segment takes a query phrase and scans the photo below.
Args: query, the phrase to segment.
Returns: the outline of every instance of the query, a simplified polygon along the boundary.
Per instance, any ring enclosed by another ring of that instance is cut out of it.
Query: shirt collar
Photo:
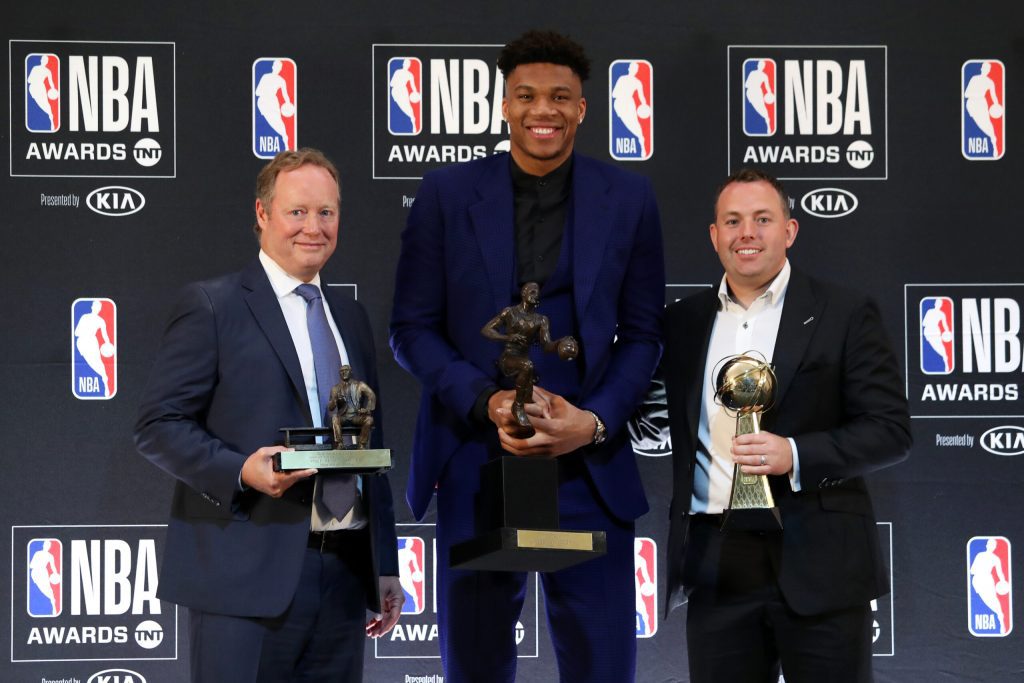
[[[519,167],[509,154],[511,174],[515,191],[536,191],[540,185],[547,192],[561,192],[567,187],[573,166],[574,155],[570,155],[566,161],[557,168],[545,176],[535,176],[527,173]]]
[[[763,301],[765,306],[780,305],[784,298],[791,275],[791,267],[787,257],[784,263],[783,267],[766,290],[755,301]],[[718,291],[718,296],[720,304],[720,310],[726,310],[731,306],[740,306],[729,293],[726,276],[723,275]]]
[[[259,259],[268,277],[272,288],[279,299],[289,294],[293,293],[297,286],[305,283],[289,274],[275,261],[266,252],[261,249],[259,253]],[[321,289],[319,273],[318,272],[309,283],[314,285]]]

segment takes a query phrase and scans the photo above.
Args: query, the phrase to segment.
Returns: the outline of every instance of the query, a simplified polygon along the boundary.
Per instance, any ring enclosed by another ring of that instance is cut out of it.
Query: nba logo
[[[31,539],[27,546],[27,567],[28,571],[27,588],[27,613],[33,617],[56,617],[62,613],[62,541],[52,539]]]
[[[389,94],[388,119],[388,130],[393,135],[418,135],[422,130],[422,61],[415,57],[396,57],[388,60],[388,90]]]
[[[953,301],[948,297],[923,297],[920,302],[920,348],[921,370],[925,375],[950,374],[954,368],[954,336]]]
[[[297,149],[297,68],[293,60],[286,58],[259,58],[253,62],[252,70],[253,82],[253,153],[259,158],[272,159],[278,152]]]
[[[634,560],[635,564],[636,628],[635,635],[639,638],[650,638],[657,632],[657,570],[656,559],[657,547],[654,539],[643,537],[637,537],[634,542],[635,554]]]
[[[962,155],[969,160],[996,160],[1003,156],[1005,149],[1005,68],[1000,60],[969,60],[962,65],[962,104],[961,119]]]
[[[58,56],[54,54],[33,53],[26,56],[25,63],[25,125],[28,131],[38,133],[51,133],[60,130],[60,61]]]
[[[117,345],[116,326],[116,305],[112,300],[104,298],[81,298],[74,301],[71,309],[72,341],[72,392],[76,398],[87,400],[97,399],[102,400],[111,399],[116,393]]]
[[[419,537],[398,537],[398,559],[400,571],[399,578],[406,598],[401,613],[413,615],[423,613],[425,605],[424,560],[424,540]]]
[[[747,136],[770,136],[775,134],[777,126],[776,87],[776,61],[768,58],[746,59],[743,64],[744,99],[743,116],[743,130]]]
[[[648,160],[653,153],[653,67],[648,60],[616,60],[609,66],[610,110],[610,156],[618,160]]]
[[[1011,547],[1007,538],[998,536],[978,536],[970,539],[967,544],[967,561],[968,627],[971,634],[978,637],[1006,637],[1012,630],[1012,598]]]

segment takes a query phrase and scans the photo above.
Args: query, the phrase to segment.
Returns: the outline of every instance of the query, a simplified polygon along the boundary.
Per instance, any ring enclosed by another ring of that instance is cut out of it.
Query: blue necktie
[[[301,284],[294,291],[306,301],[306,320],[313,356],[319,406],[322,424],[329,427],[331,423],[327,408],[332,387],[338,382],[341,363],[337,344],[328,322],[323,304],[322,295],[318,287],[310,284]],[[342,519],[354,505],[356,488],[354,478],[349,475],[333,474],[329,476],[321,475],[322,493],[322,501],[337,519]]]

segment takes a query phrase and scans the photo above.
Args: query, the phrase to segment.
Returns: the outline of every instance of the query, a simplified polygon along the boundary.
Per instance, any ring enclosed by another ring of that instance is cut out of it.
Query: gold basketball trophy
[[[715,372],[715,401],[731,416],[736,418],[736,435],[759,433],[760,414],[773,407],[776,393],[776,377],[770,364],[754,351],[726,358],[719,362]],[[775,505],[767,476],[742,473],[740,464],[734,466],[732,489],[728,508],[723,511],[722,528],[767,531],[781,530],[782,526],[779,510]]]

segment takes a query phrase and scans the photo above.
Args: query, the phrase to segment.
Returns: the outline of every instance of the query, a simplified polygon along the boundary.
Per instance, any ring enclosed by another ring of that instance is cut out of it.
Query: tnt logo
[[[27,546],[28,579],[27,592],[27,613],[33,617],[56,617],[62,613],[63,557],[63,547],[61,541],[50,538],[45,539],[32,539]]]
[[[969,160],[996,160],[1003,156],[1005,149],[1005,68],[1000,60],[969,60],[962,65],[962,155]]]
[[[648,60],[616,60],[609,66],[610,110],[610,156],[618,160],[647,160],[653,155],[653,67]]]
[[[751,59],[744,60],[743,67],[744,97],[743,116],[743,132],[749,136],[771,136],[775,134],[777,126],[776,107],[776,63],[774,59],[766,58]]]
[[[420,537],[398,537],[398,559],[400,571],[399,577],[406,599],[401,614],[420,614],[424,612],[425,603],[424,560],[424,540]]]
[[[968,614],[968,627],[971,634],[978,637],[1006,637],[1012,630],[1012,601],[1011,544],[1004,536],[978,536],[970,539],[967,544]]]
[[[656,557],[657,547],[654,539],[643,537],[637,537],[634,542],[636,613],[636,638],[650,638],[657,632],[657,572]]]
[[[25,60],[25,82],[26,86],[25,109],[25,125],[27,130],[37,133],[51,133],[60,130],[60,105],[61,101],[60,60],[56,54],[48,53],[30,53]]]
[[[921,370],[924,374],[950,374],[954,368],[954,326],[953,301],[948,297],[925,297],[920,300],[920,314],[921,336],[920,346]]]
[[[253,103],[253,152],[256,157],[264,159],[272,158],[281,151],[297,149],[297,68],[295,62],[288,58],[258,58],[253,63],[252,69]]]
[[[417,135],[421,133],[423,125],[422,112],[422,77],[423,71],[421,59],[414,57],[393,57],[388,62],[387,72],[389,97],[388,116],[388,130],[393,135]]]
[[[72,393],[77,398],[85,400],[95,399],[104,400],[111,399],[116,393],[116,371],[117,367],[116,344],[116,305],[112,300],[104,298],[80,298],[73,302],[71,311],[72,339]]]

